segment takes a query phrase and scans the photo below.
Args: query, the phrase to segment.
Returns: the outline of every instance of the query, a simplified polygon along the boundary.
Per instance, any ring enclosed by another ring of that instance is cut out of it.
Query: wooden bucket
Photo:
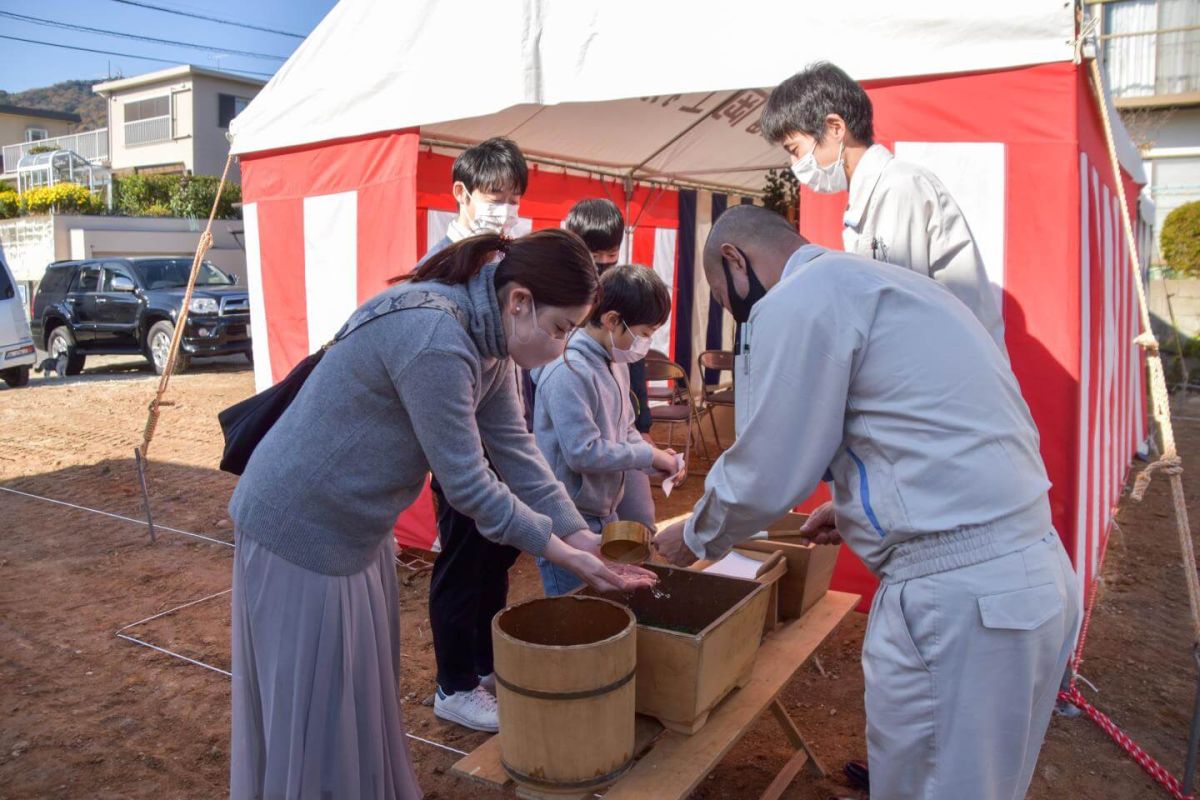
[[[635,711],[636,621],[631,611],[620,604],[597,598],[566,596],[518,603],[501,611],[493,619],[492,627],[497,696],[499,705],[501,762],[514,781],[540,793],[586,793],[610,784],[631,766],[634,747]]]
[[[601,554],[608,559],[621,564],[642,564],[650,558],[650,533],[648,528],[641,523],[630,521],[617,521],[605,525],[602,530]]]

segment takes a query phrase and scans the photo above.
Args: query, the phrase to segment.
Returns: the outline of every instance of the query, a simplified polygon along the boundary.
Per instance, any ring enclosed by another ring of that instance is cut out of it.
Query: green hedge
[[[130,216],[169,216],[189,218],[208,218],[220,179],[215,176],[148,175],[131,175],[114,178],[114,213]],[[240,214],[233,204],[241,201],[240,186],[231,182],[225,186],[216,215],[216,219],[239,219]]]
[[[19,202],[19,196],[16,191],[10,189],[8,190],[0,190],[0,219],[6,219],[18,216],[20,207]]]
[[[1169,214],[1164,222],[1160,239],[1160,249],[1162,257],[1170,269],[1178,274],[1186,276],[1200,276],[1200,201],[1194,201],[1177,207]]]

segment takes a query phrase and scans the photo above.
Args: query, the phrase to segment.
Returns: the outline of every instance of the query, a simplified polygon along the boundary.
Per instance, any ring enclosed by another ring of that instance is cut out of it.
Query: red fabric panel
[[[275,199],[307,197],[355,190],[372,184],[391,181],[411,172],[413,154],[419,135],[412,129],[329,143],[323,143],[292,150],[242,156],[240,160],[243,182],[243,201],[247,203]]]
[[[404,136],[397,139],[385,154],[391,159],[386,179],[359,187],[357,200],[358,216],[357,226],[358,302],[364,302],[385,288],[389,279],[412,270],[418,257],[418,239],[416,225],[417,140],[415,136]]]
[[[631,263],[649,267],[653,267],[655,245],[656,229],[639,225],[634,231],[631,259]]]
[[[286,376],[293,366],[309,354],[305,281],[304,277],[303,200],[297,199],[258,201],[258,211],[261,269],[272,378],[276,382]]]

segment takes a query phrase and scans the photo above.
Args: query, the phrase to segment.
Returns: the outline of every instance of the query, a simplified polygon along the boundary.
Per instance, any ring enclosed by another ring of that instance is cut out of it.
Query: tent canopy
[[[787,163],[781,150],[763,141],[756,124],[770,87],[808,62],[828,58],[860,81],[967,72],[1070,60],[1075,23],[1071,5],[1057,0],[1012,0],[1004,4],[964,4],[959,0],[927,0],[918,8],[888,0],[861,0],[824,19],[800,7],[764,0],[690,6],[634,0],[498,0],[465,2],[342,0],[231,126],[234,154],[259,153],[419,126],[425,140],[469,144],[497,134],[514,137],[528,155],[643,179],[759,191],[764,170]]]

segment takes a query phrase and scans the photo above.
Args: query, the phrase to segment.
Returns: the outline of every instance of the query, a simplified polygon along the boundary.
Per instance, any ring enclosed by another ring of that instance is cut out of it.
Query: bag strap
[[[441,293],[427,290],[414,289],[403,293],[382,296],[372,305],[363,306],[356,310],[333,338],[321,348],[325,351],[366,324],[390,313],[417,308],[440,310],[453,316],[464,329],[468,328],[468,316],[458,305]]]

